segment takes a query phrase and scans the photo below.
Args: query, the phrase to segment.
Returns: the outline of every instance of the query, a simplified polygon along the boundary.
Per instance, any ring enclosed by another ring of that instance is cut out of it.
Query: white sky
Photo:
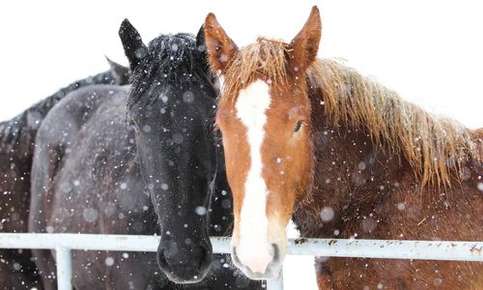
[[[349,64],[374,77],[400,93],[404,98],[420,105],[432,112],[452,117],[473,128],[483,127],[483,98],[481,89],[483,82],[483,29],[482,4],[478,1],[455,0],[443,1],[430,0],[423,1],[409,0],[399,1],[377,0],[366,1],[354,0],[306,1],[256,1],[186,0],[166,1],[29,1],[0,1],[0,82],[1,90],[0,121],[13,117],[35,102],[47,96],[73,81],[107,69],[104,54],[126,65],[117,31],[122,19],[127,17],[140,32],[146,42],[161,33],[189,32],[196,33],[208,12],[214,12],[228,33],[239,46],[252,42],[259,35],[290,40],[299,30],[307,18],[312,5],[317,4],[322,12],[323,31],[319,57],[339,57],[347,60]],[[307,261],[294,263],[287,259],[286,289],[315,289]]]

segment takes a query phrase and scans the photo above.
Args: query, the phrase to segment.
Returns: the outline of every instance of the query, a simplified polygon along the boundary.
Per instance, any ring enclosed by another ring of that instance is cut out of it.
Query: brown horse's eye
[[[303,121],[299,120],[299,122],[298,120],[294,128],[294,132],[298,132],[302,127],[303,125]]]

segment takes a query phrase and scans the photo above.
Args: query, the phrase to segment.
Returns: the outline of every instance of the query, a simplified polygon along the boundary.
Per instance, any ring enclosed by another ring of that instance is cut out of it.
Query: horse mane
[[[472,160],[481,160],[472,132],[456,121],[447,118],[437,117],[425,111],[416,105],[402,100],[398,94],[375,81],[363,76],[353,69],[345,66],[334,60],[323,59],[315,62],[309,69],[307,75],[312,86],[318,87],[321,91],[326,113],[333,124],[349,124],[356,127],[366,127],[374,143],[387,145],[389,149],[397,153],[402,153],[413,169],[416,176],[420,178],[423,185],[451,185],[451,180],[460,180],[464,175],[465,166]]]
[[[465,167],[469,161],[482,159],[471,131],[455,121],[445,118],[439,118],[406,101],[402,100],[397,93],[370,79],[363,76],[353,69],[345,66],[334,60],[326,59],[318,59],[307,70],[306,77],[311,88],[318,89],[325,106],[325,111],[330,123],[336,126],[344,124],[366,129],[375,145],[381,145],[395,153],[402,153],[423,185],[451,186],[451,180],[460,180],[464,175]],[[291,73],[287,71],[287,56],[290,51],[289,45],[281,41],[259,38],[256,42],[242,49],[226,68],[224,88],[225,94],[244,87],[261,75],[269,78],[273,84],[284,84]]]
[[[52,107],[65,97],[69,93],[82,87],[99,84],[116,84],[116,80],[111,71],[103,72],[72,83],[46,98],[38,102],[17,116],[9,120],[0,123],[0,142],[4,145],[8,145],[12,146],[20,142],[21,136],[40,126],[40,121],[45,117]]]

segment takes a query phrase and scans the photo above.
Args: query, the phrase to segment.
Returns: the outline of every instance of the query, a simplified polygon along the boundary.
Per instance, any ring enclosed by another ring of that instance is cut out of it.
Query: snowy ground
[[[483,81],[483,52],[481,4],[476,1],[390,1],[384,0],[364,1],[352,0],[310,1],[229,1],[213,0],[132,2],[122,1],[84,1],[70,4],[66,1],[18,1],[0,3],[0,72],[1,94],[0,119],[7,119],[19,113],[33,103],[75,80],[107,69],[104,54],[121,63],[126,63],[117,34],[118,27],[124,17],[128,17],[141,33],[146,41],[160,33],[179,32],[197,32],[208,12],[214,12],[231,37],[240,45],[247,44],[260,34],[289,41],[306,21],[311,5],[319,5],[323,18],[323,33],[319,56],[340,57],[347,60],[349,64],[369,74],[401,93],[404,98],[420,105],[434,113],[450,116],[473,128],[483,127],[483,98],[481,88]],[[311,259],[289,256],[285,267],[286,289],[315,289]]]

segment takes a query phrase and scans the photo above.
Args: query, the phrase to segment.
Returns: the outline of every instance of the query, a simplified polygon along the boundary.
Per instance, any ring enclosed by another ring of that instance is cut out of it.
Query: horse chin
[[[209,272],[211,267],[211,260],[201,264],[199,269],[188,271],[187,268],[184,268],[185,271],[181,271],[180,272],[181,268],[174,269],[169,269],[168,264],[166,260],[163,255],[158,255],[158,264],[161,270],[171,282],[178,284],[193,284],[201,282],[205,278]]]
[[[208,270],[203,273],[199,275],[195,275],[190,278],[182,278],[177,275],[175,275],[172,273],[165,273],[168,279],[172,282],[178,284],[195,284],[201,282],[207,275],[209,271]]]
[[[208,274],[211,267],[209,266],[199,271],[200,272],[195,274],[193,273],[189,273],[185,274],[175,273],[171,271],[163,271],[169,280],[177,284],[193,284],[201,282],[207,275]]]
[[[265,272],[266,273],[255,273],[248,268],[248,267],[238,263],[233,259],[235,266],[241,270],[245,276],[252,280],[275,280],[279,278],[282,270],[282,264],[270,266]]]

